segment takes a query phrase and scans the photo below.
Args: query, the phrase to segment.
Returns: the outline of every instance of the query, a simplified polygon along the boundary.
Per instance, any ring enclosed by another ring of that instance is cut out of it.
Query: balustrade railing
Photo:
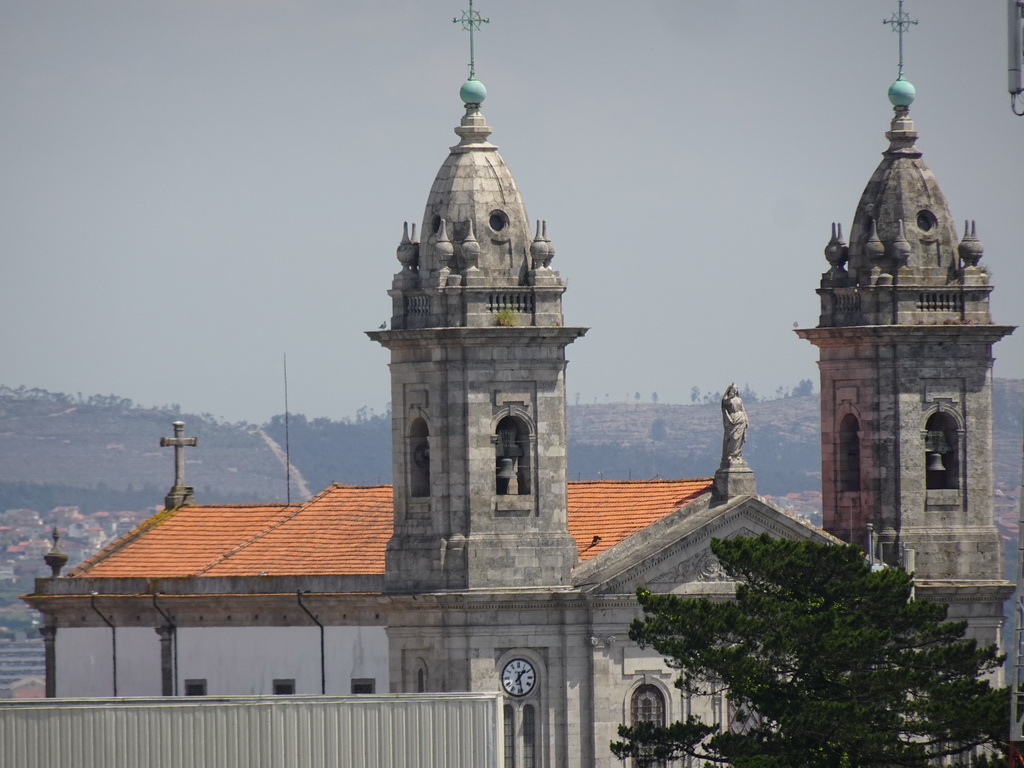
[[[413,295],[405,297],[405,316],[420,316],[430,314],[430,297],[426,295]]]
[[[494,313],[506,310],[518,313],[533,313],[535,308],[535,297],[532,291],[528,289],[523,291],[510,290],[490,292],[487,296],[487,311]]]
[[[848,292],[837,292],[833,294],[834,308],[834,312],[842,314],[857,313],[861,311],[861,297],[859,292],[853,291]]]
[[[929,312],[960,312],[963,308],[963,297],[959,289],[941,290],[922,291],[918,294],[917,305],[918,311]]]

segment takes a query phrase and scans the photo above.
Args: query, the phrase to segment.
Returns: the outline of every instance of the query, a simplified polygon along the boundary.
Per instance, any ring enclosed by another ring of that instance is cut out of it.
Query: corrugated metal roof
[[[89,699],[0,702],[0,768],[266,768],[409,768],[503,768],[502,698],[500,694],[462,693],[332,697],[311,696],[243,697],[183,697],[152,699]]]

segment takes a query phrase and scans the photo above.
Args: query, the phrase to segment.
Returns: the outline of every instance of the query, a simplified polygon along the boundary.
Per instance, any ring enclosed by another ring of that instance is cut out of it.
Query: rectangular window
[[[205,696],[207,693],[207,683],[206,679],[186,679],[184,685],[184,695],[189,696]]]
[[[295,679],[273,679],[273,695],[291,695],[295,694]]]
[[[375,679],[357,679],[353,678],[351,681],[351,694],[375,694]]]

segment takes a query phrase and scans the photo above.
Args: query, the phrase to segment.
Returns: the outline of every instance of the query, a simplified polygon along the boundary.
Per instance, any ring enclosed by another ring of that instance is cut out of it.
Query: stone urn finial
[[[65,566],[69,558],[67,554],[60,548],[59,543],[60,535],[56,525],[52,530],[53,547],[44,556],[44,560],[51,570],[51,578],[56,578],[60,577],[62,568]]]
[[[402,264],[403,270],[410,271],[417,269],[419,256],[419,247],[416,241],[416,226],[414,222],[412,225],[412,237],[409,236],[409,222],[403,222],[403,234],[396,253],[398,261]]]
[[[831,237],[824,251],[827,260],[832,271],[838,273],[845,271],[844,266],[848,260],[848,247],[843,239],[842,228],[842,224],[834,222],[832,224]]]
[[[964,235],[958,247],[958,252],[965,267],[976,268],[982,257],[984,248],[977,236],[975,222],[972,220],[969,222],[965,220]]]

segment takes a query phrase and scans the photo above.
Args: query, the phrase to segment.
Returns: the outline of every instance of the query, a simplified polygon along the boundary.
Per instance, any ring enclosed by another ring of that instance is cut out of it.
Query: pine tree
[[[985,678],[1001,661],[993,647],[979,648],[973,640],[964,640],[965,623],[945,622],[946,606],[912,598],[912,576],[898,569],[871,570],[857,547],[780,540],[766,536],[713,541],[711,547],[726,572],[739,582],[735,600],[725,603],[638,591],[645,618],[634,621],[629,636],[643,647],[656,648],[680,674],[676,684],[686,696],[726,695],[746,727],[732,732],[696,717],[662,727],[648,722],[618,729],[623,741],[611,744],[618,757],[635,757],[641,765],[684,756],[746,768],[873,768],[926,765],[941,758],[962,755],[975,747],[1006,742],[1010,699],[1006,689],[993,689]]]

